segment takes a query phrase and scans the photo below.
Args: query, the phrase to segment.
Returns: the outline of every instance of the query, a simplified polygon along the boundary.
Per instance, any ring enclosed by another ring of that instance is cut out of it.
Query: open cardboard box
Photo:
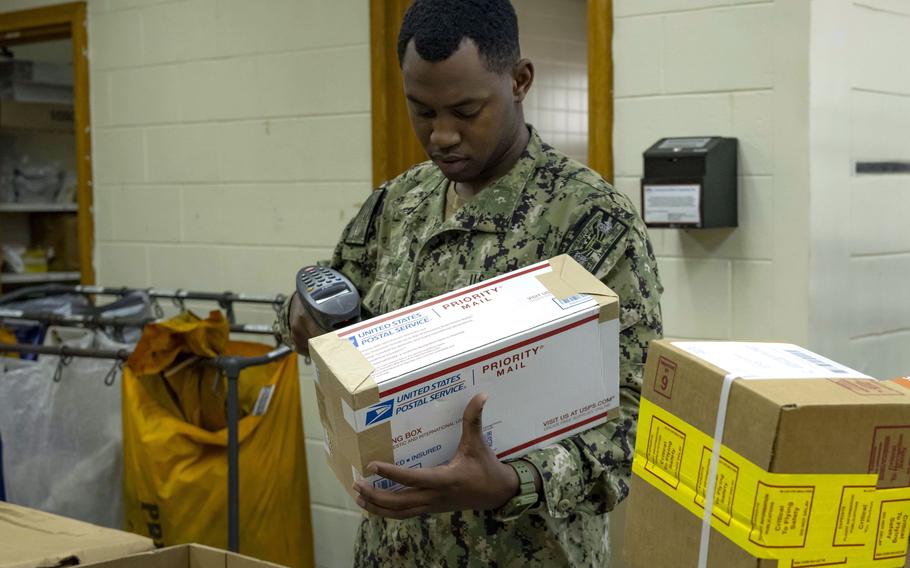
[[[97,563],[88,564],[94,568],[266,568],[271,567],[280,568],[280,565],[267,562],[197,544],[184,544]]]
[[[98,562],[152,549],[154,545],[150,539],[122,531],[105,528],[79,521],[7,503],[0,501],[0,568],[50,568]]]

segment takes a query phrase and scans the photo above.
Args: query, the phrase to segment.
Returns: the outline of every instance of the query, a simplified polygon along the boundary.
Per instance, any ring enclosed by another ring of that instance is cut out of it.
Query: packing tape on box
[[[768,472],[722,444],[715,444],[715,439],[650,401],[642,397],[633,472],[701,519],[711,509],[710,526],[757,558],[777,559],[781,568],[808,568],[833,565],[878,568],[903,568],[910,532],[910,488],[876,489],[877,474],[785,474]],[[715,447],[721,448],[717,458],[713,504],[705,501]]]

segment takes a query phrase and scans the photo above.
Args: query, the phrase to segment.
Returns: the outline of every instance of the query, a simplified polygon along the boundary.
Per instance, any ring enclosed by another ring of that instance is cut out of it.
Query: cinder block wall
[[[190,0],[185,2],[93,14],[90,35],[93,40],[93,81],[102,94],[95,99],[98,248],[99,277],[103,283],[145,276],[147,284],[271,293],[288,290],[298,267],[328,256],[345,222],[355,213],[371,187],[368,4],[355,0],[322,0],[270,2],[268,7],[245,1]],[[310,368],[304,368],[302,382],[316,556],[319,566],[349,565],[359,513],[326,466]],[[142,48],[123,54],[124,35],[142,37]],[[271,321],[273,313],[241,315],[247,320]],[[124,146],[131,159],[122,160]]]
[[[854,173],[857,161],[910,161],[910,75],[893,67],[896,55],[910,53],[910,3],[890,0],[834,0],[812,3],[811,66],[811,122],[812,327],[812,343],[832,353],[844,353],[843,359],[864,372],[883,378],[910,373],[910,232],[910,174],[862,175]]]
[[[808,48],[808,2],[788,2],[711,0],[614,0],[615,123],[616,187],[640,204],[640,180],[643,165],[642,152],[661,137],[715,135],[739,137],[740,227],[732,230],[651,230],[666,293],[662,303],[668,337],[807,342],[809,257],[807,136]]]
[[[148,286],[271,294],[291,291],[297,268],[329,256],[346,221],[355,214],[371,187],[369,35],[368,3],[361,0],[271,0],[267,3],[238,0],[88,0],[97,272],[101,285]],[[361,515],[325,465],[310,368],[301,374],[317,564],[328,568],[352,564],[352,542]],[[265,308],[237,310],[244,322],[271,323],[274,313]],[[48,0],[6,0],[0,10],[10,11],[57,3]]]
[[[274,293],[291,291],[297,268],[329,256],[342,228],[368,194],[371,174],[368,4],[359,0],[314,0],[251,2],[244,0],[186,0],[175,2],[91,2],[90,31],[98,276],[102,284]],[[302,383],[317,564],[328,567],[350,565],[353,538],[360,515],[326,466],[310,368],[303,368]],[[238,311],[242,321],[270,323],[274,314],[267,309]]]

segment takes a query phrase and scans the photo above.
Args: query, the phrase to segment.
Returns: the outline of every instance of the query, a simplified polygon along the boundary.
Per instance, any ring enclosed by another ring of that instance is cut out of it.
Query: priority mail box
[[[484,439],[501,459],[512,459],[608,421],[619,400],[618,364],[619,300],[612,291],[568,256],[563,255],[384,315],[310,340],[310,351],[317,370],[316,389],[329,462],[340,481],[349,490],[354,480],[365,476],[377,487],[394,490],[401,488],[386,479],[370,475],[366,468],[374,460],[412,468],[426,468],[442,465],[454,456],[460,439],[462,414],[469,400],[478,393],[488,394],[483,416]]]
[[[674,342],[663,340],[651,343],[643,383],[632,480],[627,510],[624,553],[628,568],[737,568],[904,567],[910,526],[910,381],[879,381],[798,346],[787,344],[720,342]]]

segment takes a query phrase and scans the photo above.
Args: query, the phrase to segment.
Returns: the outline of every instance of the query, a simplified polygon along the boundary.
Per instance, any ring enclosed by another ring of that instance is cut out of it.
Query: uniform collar
[[[470,230],[495,233],[504,233],[509,229],[514,211],[527,183],[535,171],[539,162],[543,157],[543,144],[535,129],[529,125],[530,135],[528,145],[510,171],[477,194],[473,199],[458,210],[453,216],[443,223],[440,229]],[[445,196],[447,183],[440,183],[441,190]]]
[[[495,233],[505,233],[511,224],[511,218],[526,185],[541,161],[545,160],[543,143],[535,129],[529,125],[530,135],[528,144],[512,169],[478,194],[469,202],[457,211],[450,219],[443,221],[445,201],[449,181],[439,169],[434,166],[431,174],[403,198],[399,205],[397,214],[403,217],[421,217],[438,226],[437,233],[449,230],[475,231]]]

